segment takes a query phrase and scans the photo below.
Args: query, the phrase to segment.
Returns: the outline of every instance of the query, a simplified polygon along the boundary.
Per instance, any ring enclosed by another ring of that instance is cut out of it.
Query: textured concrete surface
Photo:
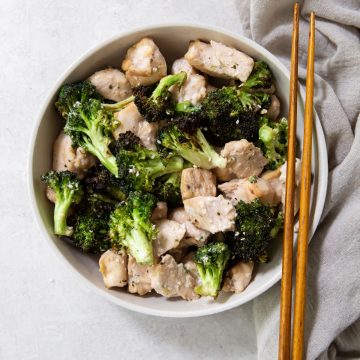
[[[80,284],[75,276],[61,264],[40,234],[34,221],[28,201],[26,171],[28,143],[38,111],[54,82],[66,68],[86,50],[123,30],[150,23],[170,21],[193,20],[221,26],[240,32],[241,2],[205,0],[158,1],[142,0],[133,1],[69,0],[58,1],[2,0],[0,4],[0,158],[2,166],[0,180],[0,256],[0,360],[61,359],[159,359],[254,359],[256,351],[251,304],[211,317],[183,320],[154,318],[130,312],[109,303]]]

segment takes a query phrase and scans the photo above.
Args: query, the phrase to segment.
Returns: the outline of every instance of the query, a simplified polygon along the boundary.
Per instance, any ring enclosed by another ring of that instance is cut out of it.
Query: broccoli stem
[[[134,101],[135,97],[133,96],[131,96],[119,102],[111,104],[103,103],[102,106],[107,110],[109,110],[115,112],[119,111],[129,104]]]
[[[153,265],[153,253],[152,242],[149,241],[146,235],[143,230],[139,226],[135,226],[130,232],[127,238],[128,247],[131,254],[135,259],[137,263],[147,265]]]
[[[97,141],[94,137],[92,142],[87,139],[83,139],[85,140],[83,145],[81,146],[87,151],[99,159],[102,164],[116,177],[118,177],[118,169],[116,161],[116,157],[111,154],[109,150],[107,144],[106,146],[101,142]]]
[[[198,129],[196,135],[199,143],[201,147],[204,152],[209,158],[213,168],[214,166],[220,168],[225,168],[227,164],[227,160],[218,154],[211,146],[207,141],[205,137],[200,129]]]
[[[157,98],[164,96],[163,95],[163,93],[167,91],[170,87],[174,85],[178,85],[181,86],[186,79],[187,75],[186,72],[182,72],[173,75],[169,75],[161,79],[158,85],[155,89],[150,98],[154,100],[155,102]]]
[[[65,199],[57,199],[56,204],[55,202],[54,217],[54,232],[56,235],[65,236],[71,236],[73,232],[73,228],[68,226],[66,222],[67,218],[68,211],[72,202],[72,197],[70,196]]]
[[[200,275],[201,281],[201,285],[195,286],[195,292],[202,296],[209,296],[216,297],[219,291],[222,277],[223,269],[221,269],[214,267],[206,269],[198,265],[198,270]]]

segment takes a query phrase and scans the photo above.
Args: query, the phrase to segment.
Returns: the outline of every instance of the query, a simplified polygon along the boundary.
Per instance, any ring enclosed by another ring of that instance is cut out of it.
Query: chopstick
[[[299,26],[299,6],[297,2],[294,6],[291,58],[290,87],[289,104],[288,129],[288,147],[287,160],[286,183],[285,209],[284,220],[283,246],[282,269],[280,312],[279,345],[279,360],[285,360],[290,358],[291,317],[292,297],[292,274],[293,252],[294,218],[294,203],[295,181],[296,143],[297,104],[298,74],[298,48]]]
[[[304,320],[306,293],[306,277],[308,250],[309,226],[310,193],[311,189],[311,163],[312,141],[313,111],[314,79],[315,40],[315,14],[312,12],[310,16],[310,23],[308,53],[306,87],[305,113],[304,124],[304,139],[303,144],[300,195],[299,230],[298,239],[296,277],[295,292],[294,318],[293,331],[293,342],[292,359],[297,360],[303,359]]]

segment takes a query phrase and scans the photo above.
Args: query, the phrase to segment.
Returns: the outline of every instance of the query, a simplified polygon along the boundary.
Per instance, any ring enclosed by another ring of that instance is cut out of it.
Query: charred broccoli
[[[141,190],[149,192],[153,192],[156,179],[165,175],[181,171],[183,167],[184,160],[178,156],[172,156],[164,158],[156,151],[147,149],[138,142],[135,135],[126,135],[119,138],[117,142],[117,160],[119,171],[119,177],[126,185],[129,189],[136,190]],[[131,139],[134,141],[129,141]]]
[[[88,194],[88,196],[84,202],[80,207],[74,217],[74,231],[72,237],[73,244],[84,252],[101,253],[111,248],[110,238],[108,234],[110,214],[114,207],[116,202],[102,194],[91,193],[93,194]]]
[[[245,82],[240,85],[241,88],[246,89],[268,89],[272,86],[273,82],[273,77],[270,69],[268,65],[268,64],[263,61],[256,61],[252,72],[249,77]]]
[[[261,126],[259,130],[259,138],[263,152],[265,156],[269,161],[266,167],[270,170],[274,170],[285,163],[287,154],[288,138],[288,122],[284,117],[277,122],[271,121],[267,118],[263,117],[261,119]]]
[[[158,136],[157,143],[163,148],[160,150],[164,152],[164,148],[169,152],[174,152],[196,166],[206,169],[211,169],[216,167],[221,168],[226,168],[226,159],[219,155],[208,142],[205,137],[200,128],[196,128],[196,125],[186,122],[182,125],[174,123],[170,124],[161,130]]]
[[[272,229],[280,227],[280,217],[277,221],[276,209],[267,205],[261,203],[258,198],[250,203],[246,203],[242,201],[239,202],[236,207],[235,232],[229,232],[225,233],[226,242],[228,243],[232,256],[232,262],[242,261],[245,262],[251,261],[256,262],[267,262],[267,254],[266,250],[271,240],[278,232]]]
[[[61,88],[58,99],[55,105],[66,120],[66,124],[63,131],[70,136],[74,145],[80,146],[90,153],[97,157],[100,161],[114,176],[118,176],[118,171],[115,158],[108,147],[113,140],[111,131],[113,126],[112,113],[106,110],[103,105],[99,96],[96,92],[94,87],[89,82],[86,81],[65,85]]]
[[[112,174],[101,164],[99,164],[88,171],[86,178],[83,180],[86,191],[91,194],[96,194],[97,197],[99,194],[103,194],[112,198],[118,201],[125,200],[128,192],[125,182],[121,179],[117,178]]]
[[[180,187],[181,177],[181,172],[175,172],[175,173],[159,178],[156,182],[154,194],[156,194],[159,201],[163,201],[167,203],[169,207],[173,208],[182,206],[182,199]]]
[[[137,263],[149,265],[153,264],[154,260],[152,243],[155,239],[157,235],[157,230],[150,220],[152,211],[156,203],[156,197],[150,194],[138,192],[132,192],[126,201],[120,203],[110,215],[110,233],[111,242],[113,247],[119,249],[123,247],[127,249],[130,254],[134,257]]]
[[[206,134],[218,145],[223,145],[228,142],[235,140],[244,139],[253,142],[258,139],[259,123],[258,119],[261,109],[267,109],[270,105],[270,95],[260,92],[251,93],[240,87],[234,86],[228,86],[214,91],[207,95],[201,105],[201,108],[198,114],[202,118],[203,128]]]
[[[134,89],[135,100],[134,101],[140,114],[149,122],[153,122],[163,120],[172,117],[175,111],[175,105],[172,99],[169,89],[172,85],[177,85],[181,86],[186,79],[186,72],[182,72],[173,75],[169,75],[161,79],[157,86],[140,86]]]
[[[44,182],[54,191],[56,199],[54,213],[54,232],[56,235],[67,236],[71,236],[73,232],[73,228],[67,225],[67,218],[70,206],[73,204],[78,204],[83,196],[83,190],[80,182],[77,178],[76,175],[68,171],[57,172],[55,171],[51,171],[41,176],[41,180]]]
[[[201,281],[201,285],[195,287],[195,291],[198,295],[217,297],[221,285],[223,272],[230,257],[230,252],[227,245],[221,242],[215,242],[205,245],[197,250],[194,260],[197,266]]]

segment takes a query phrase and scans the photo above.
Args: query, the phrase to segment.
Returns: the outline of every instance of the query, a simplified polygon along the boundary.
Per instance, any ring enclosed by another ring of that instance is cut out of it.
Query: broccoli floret
[[[250,203],[246,203],[241,200],[236,207],[235,232],[229,232],[225,233],[226,242],[228,243],[232,256],[232,262],[236,262],[241,261],[246,262],[250,261],[257,262],[267,262],[267,254],[266,250],[271,240],[277,234],[277,230],[272,230],[275,228],[279,229],[280,225],[280,216],[278,219],[275,208],[261,203],[259,199],[256,199]]]
[[[127,200],[119,204],[115,209],[110,216],[110,235],[112,246],[117,249],[124,247],[135,259],[137,263],[141,264],[152,265],[154,261],[153,250],[152,244],[156,237],[158,232],[155,226],[150,221],[152,211],[157,201],[155,196],[147,193],[135,192],[131,192]]]
[[[103,103],[103,107],[111,112],[117,112],[121,110],[129,104],[134,101],[135,97],[133,96],[131,96],[119,102],[115,103]]]
[[[62,116],[67,120],[68,114],[72,112],[76,104],[88,101],[90,99],[95,99],[102,100],[102,97],[96,92],[96,88],[88,81],[82,82],[77,82],[70,84],[66,84],[62,86],[59,92],[58,98],[55,104],[56,107]]]
[[[201,105],[199,116],[201,116],[204,130],[211,140],[218,145],[222,146],[226,143],[234,140],[245,139],[252,142],[258,140],[259,122],[258,120],[261,109],[267,109],[270,105],[270,95],[260,92],[251,93],[240,87],[234,86],[228,86],[214,91],[207,95]]]
[[[113,139],[111,131],[113,124],[113,117],[112,113],[106,110],[103,105],[93,86],[88,81],[84,82],[64,85],[60,91],[59,97],[55,105],[66,120],[66,124],[63,131],[70,136],[74,146],[80,146],[90,153],[97,157],[104,166],[113,174],[117,176],[118,171],[115,157],[110,151],[109,146]]]
[[[277,122],[271,121],[267,118],[263,117],[261,119],[261,126],[259,130],[259,139],[261,143],[261,147],[263,152],[265,156],[269,161],[266,168],[270,170],[274,170],[285,163],[287,155],[288,139],[288,122],[284,117]]]
[[[222,168],[226,168],[226,159],[219,155],[210,144],[209,144],[200,128],[196,129],[194,133],[181,129],[181,126],[176,124],[170,124],[162,129],[159,134],[157,142],[160,146],[177,154],[196,166],[206,169],[211,169],[217,167]],[[164,148],[160,150],[164,152]],[[183,127],[186,127],[185,123]]]
[[[180,171],[183,169],[184,160],[178,156],[170,156],[166,158],[162,157],[157,151],[147,149],[143,146],[134,138],[133,142],[127,141],[131,138],[129,136],[119,137],[117,144],[117,159],[119,171],[119,177],[126,185],[129,189],[136,190],[141,190],[149,192],[153,192],[156,179],[165,175]]]
[[[249,77],[245,82],[240,85],[241,88],[245,89],[269,89],[272,85],[273,81],[273,77],[270,69],[268,65],[268,64],[263,61],[259,61],[255,62],[253,70]]]
[[[177,173],[170,174],[158,179],[156,182],[154,194],[156,195],[159,201],[163,201],[167,203],[169,207],[173,208],[182,206],[182,199],[180,187],[181,179],[181,172],[175,172]]]
[[[106,169],[103,165],[100,164],[90,169],[84,181],[85,188],[87,193],[99,195],[99,194],[103,194],[112,198],[119,201],[125,200],[128,192],[128,188],[126,187],[125,182],[121,179],[117,178]]]
[[[169,88],[174,85],[181,86],[186,79],[187,76],[185,72],[181,72],[173,75],[169,75],[161,79],[157,86],[139,86],[133,90],[135,97],[134,101],[141,115],[149,122],[153,122],[163,120],[172,117],[175,112],[175,104],[170,93]]]
[[[111,248],[111,242],[108,234],[110,213],[114,208],[116,202],[102,194],[93,193],[88,195],[86,200],[78,210],[75,215],[74,226],[74,230],[72,238],[73,244],[84,252],[101,253]]]
[[[73,204],[78,204],[83,196],[83,190],[80,182],[77,178],[76,175],[68,171],[57,172],[55,171],[51,171],[41,176],[41,180],[47,184],[55,193],[56,203],[55,201],[54,218],[54,234],[62,236],[71,236],[73,232],[73,228],[67,225],[67,218],[70,206]]]
[[[194,260],[197,266],[201,281],[201,285],[195,287],[195,291],[198,295],[217,297],[221,285],[223,272],[230,257],[230,252],[228,247],[225,243],[219,242],[213,242],[198,249],[195,255]]]

